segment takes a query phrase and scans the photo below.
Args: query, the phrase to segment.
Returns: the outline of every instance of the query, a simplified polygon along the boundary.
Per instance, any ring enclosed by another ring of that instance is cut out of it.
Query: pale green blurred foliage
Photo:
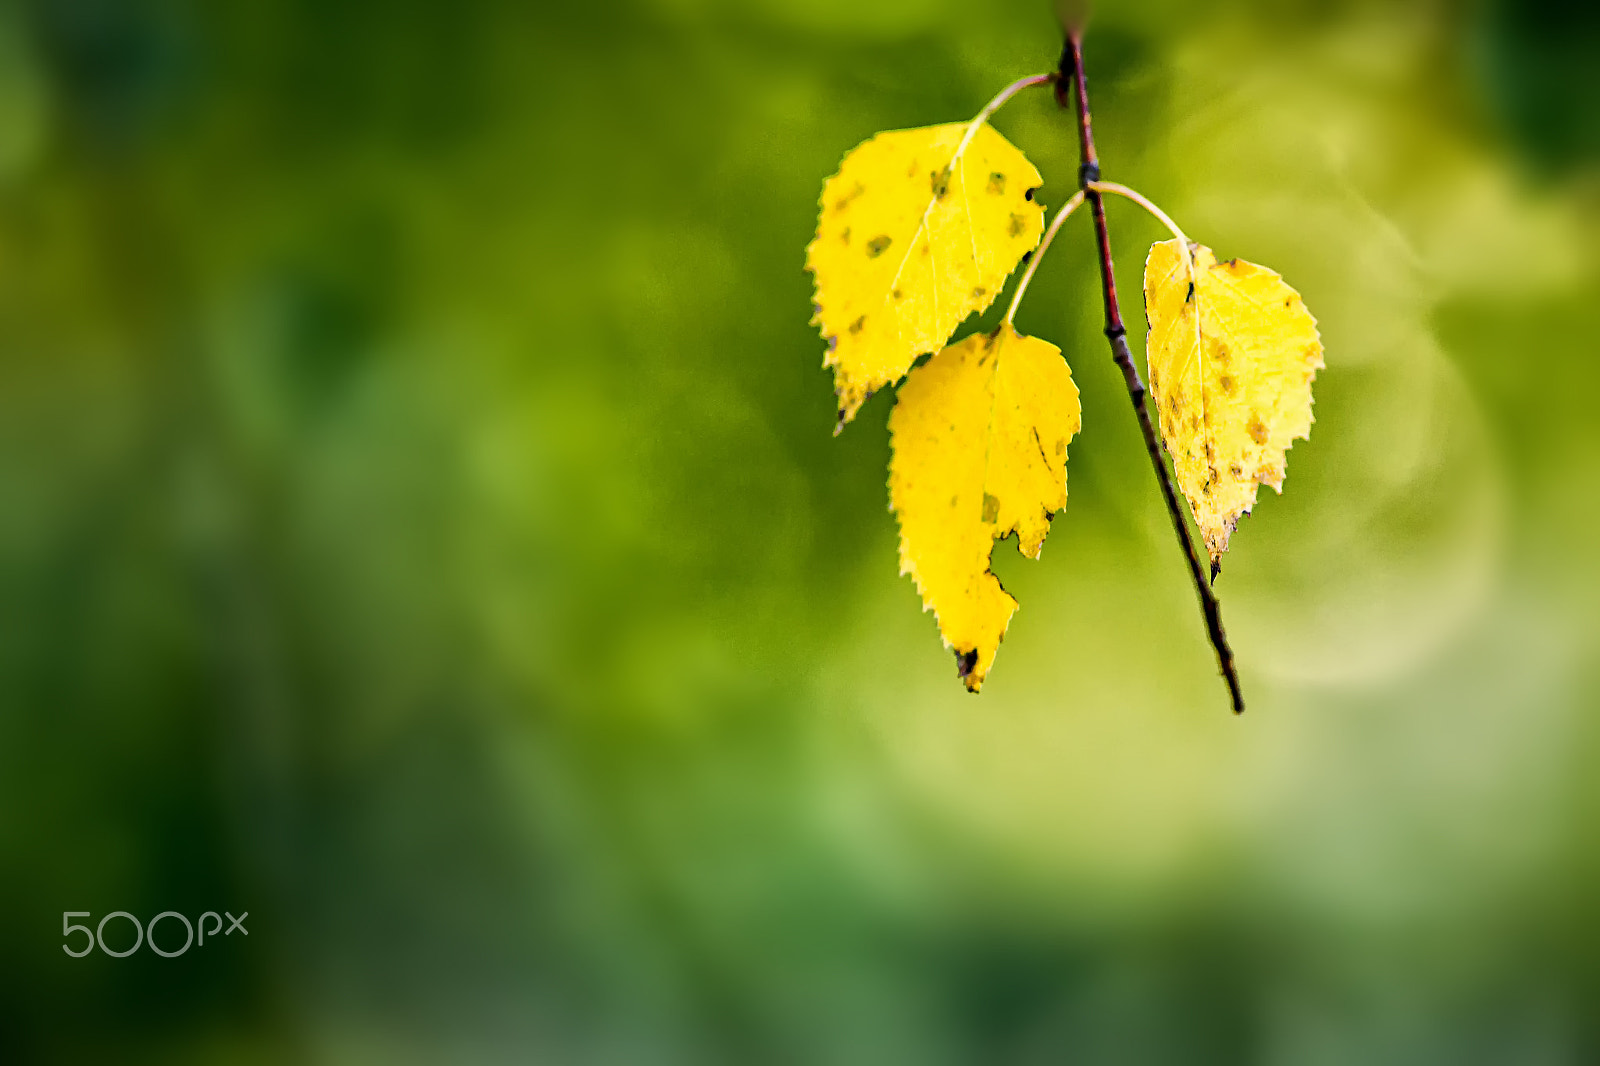
[[[1000,544],[994,567],[1022,604],[981,698],[967,695],[897,559],[885,485],[887,393],[838,439],[802,264],[823,179],[872,132],[969,116],[1004,82],[1053,65],[1060,45],[1049,5],[682,0],[587,6],[65,0],[5,8],[0,23],[0,969],[0,1057],[10,1061],[1089,1063],[1583,1063],[1599,1052],[1600,921],[1591,762],[1600,752],[1600,474],[1596,172],[1595,19],[1551,5],[1101,5],[1085,44],[1105,176],[1139,187],[1210,247],[1279,269],[1318,316],[1327,352],[1311,439],[1290,452],[1286,487],[1241,524],[1218,584],[1251,709],[1233,719],[1119,377],[1106,352],[1088,219],[1073,219],[1040,269],[1017,324],[1062,346],[1082,392],[1084,429],[1071,448],[1068,504],[1037,563]],[[249,945],[178,960],[61,957],[58,912],[225,908],[253,913]],[[1040,166],[1050,207],[1069,195],[1078,165],[1071,123],[1041,90],[1007,106],[995,123]],[[1126,317],[1138,323],[1140,267],[1159,226],[1118,201],[1108,206]]]

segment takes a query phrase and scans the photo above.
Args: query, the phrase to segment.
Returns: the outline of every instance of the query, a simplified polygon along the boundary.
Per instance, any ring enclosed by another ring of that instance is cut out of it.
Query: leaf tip
[[[955,651],[958,673],[958,677],[962,680],[969,692],[976,694],[980,691],[984,676],[976,670],[979,654],[975,647],[964,652],[958,649]]]

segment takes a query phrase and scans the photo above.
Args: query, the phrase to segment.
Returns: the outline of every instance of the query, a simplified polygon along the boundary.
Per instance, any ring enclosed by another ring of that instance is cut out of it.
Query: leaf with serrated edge
[[[1054,513],[1066,506],[1066,446],[1081,425],[1078,391],[1058,348],[1040,339],[1019,335],[1006,322],[994,334],[970,336],[940,352],[912,372],[899,391],[889,422],[891,434],[890,497],[899,522],[901,573],[913,575],[926,609],[935,610],[944,643],[955,651],[959,673],[971,692],[980,690],[1017,604],[988,567],[994,542],[1015,531],[1022,554],[1037,559]]]
[[[1315,321],[1298,293],[1272,270],[1237,259],[1219,263],[1209,248],[1195,244],[1194,289],[1180,243],[1175,238],[1152,246],[1145,268],[1148,375],[1165,445],[1172,458],[1177,482],[1189,502],[1215,570],[1239,519],[1253,508],[1260,483],[1281,492],[1287,452],[1295,439],[1307,439],[1313,419],[1311,385],[1317,369],[1323,366],[1323,350]]]
[[[1039,173],[1013,145],[986,123],[980,126],[960,158],[950,166],[968,126],[967,122],[880,133],[847,154],[838,173],[824,184],[817,234],[807,249],[807,267],[815,277],[815,323],[830,346],[823,365],[834,368],[840,427],[851,419],[873,391],[899,380],[918,356],[941,348],[964,318],[988,308],[1021,257],[1037,245],[1043,229],[1042,207],[1031,194],[1043,184]]]

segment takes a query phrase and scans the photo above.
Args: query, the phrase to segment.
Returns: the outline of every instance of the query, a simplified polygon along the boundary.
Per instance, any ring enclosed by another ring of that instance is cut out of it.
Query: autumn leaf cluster
[[[1051,522],[1067,499],[1067,448],[1082,424],[1078,391],[1059,347],[1016,331],[1011,322],[1037,260],[1016,286],[1009,312],[997,330],[950,341],[962,322],[992,305],[1019,264],[1045,248],[1084,194],[1074,195],[1045,232],[1041,174],[986,118],[1017,88],[1048,80],[1042,76],[1010,86],[974,121],[880,133],[852,150],[823,186],[818,224],[805,261],[815,280],[815,322],[827,344],[824,365],[833,370],[840,432],[877,389],[900,384],[891,416],[890,502],[899,522],[901,572],[912,576],[971,692],[980,690],[1018,605],[989,568],[995,541],[1014,533],[1023,556],[1038,558]],[[1261,483],[1281,491],[1289,447],[1310,432],[1312,379],[1323,359],[1315,322],[1297,293],[1273,271],[1238,259],[1219,262],[1134,191],[1108,183],[1088,183],[1097,192],[1120,192],[1153,210],[1175,233],[1151,248],[1145,268],[1148,379],[1164,448],[1211,559],[1213,577],[1237,522],[1252,509]]]

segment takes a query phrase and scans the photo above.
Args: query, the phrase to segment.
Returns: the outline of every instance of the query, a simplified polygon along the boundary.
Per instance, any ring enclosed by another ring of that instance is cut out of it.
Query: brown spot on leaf
[[[992,523],[998,519],[999,500],[994,496],[985,492],[982,503],[982,521]]]
[[[858,182],[850,193],[836,200],[834,204],[834,209],[836,212],[841,211],[848,207],[852,201],[864,193],[865,189],[864,185]]]
[[[958,668],[958,677],[966,683],[976,666],[978,655],[977,648],[964,652],[957,650],[955,654]]]
[[[992,172],[989,176],[986,188],[986,191],[990,194],[996,195],[1003,194],[1005,188],[1006,178],[1005,174],[998,172]]]
[[[1009,237],[1017,237],[1021,235],[1025,226],[1025,219],[1020,215],[1014,213],[1010,215],[1008,230]]]
[[[842,231],[841,238],[843,243],[847,245],[850,243],[851,231],[851,227],[847,227]]]
[[[1219,384],[1224,393],[1231,394],[1235,392],[1237,387],[1237,383],[1233,377],[1224,373],[1219,379]]]
[[[853,335],[859,333],[863,328],[866,315],[861,315],[849,327],[849,332]]]
[[[892,290],[892,296],[896,301],[903,299],[904,297],[902,290],[897,287]]]
[[[1251,438],[1259,445],[1263,445],[1267,442],[1268,436],[1268,431],[1266,426],[1262,422],[1259,417],[1254,417],[1248,425],[1247,430]]]
[[[930,172],[930,182],[931,190],[936,199],[940,200],[944,199],[948,192],[950,176],[950,172],[947,170]]]
[[[987,289],[981,286],[973,287],[972,296],[975,299],[981,299],[987,295]]]
[[[892,243],[892,238],[887,235],[880,235],[870,240],[866,246],[869,257],[875,258],[882,254]]]
[[[1236,463],[1230,465],[1229,470],[1231,476],[1235,478],[1242,478],[1243,474],[1242,468],[1240,464]]]

